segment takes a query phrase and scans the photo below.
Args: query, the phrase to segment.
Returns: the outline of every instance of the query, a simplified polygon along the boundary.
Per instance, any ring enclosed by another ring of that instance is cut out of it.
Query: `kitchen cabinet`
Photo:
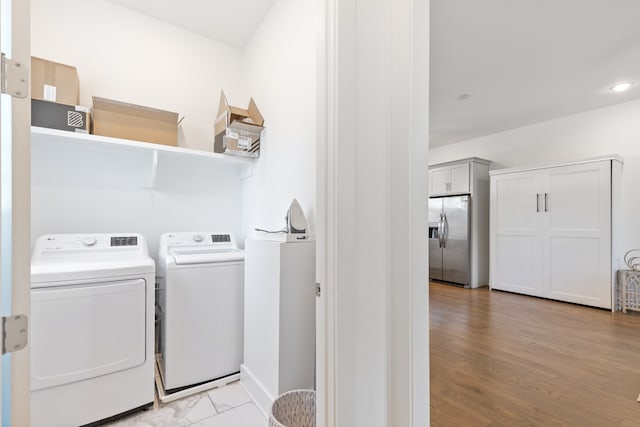
[[[432,168],[429,172],[430,178],[430,196],[469,193],[470,191],[470,161],[465,159],[464,163],[445,166]]]
[[[490,242],[491,276],[491,288],[603,308],[612,308],[614,229],[618,190],[623,160],[616,156],[548,166],[491,171]]]

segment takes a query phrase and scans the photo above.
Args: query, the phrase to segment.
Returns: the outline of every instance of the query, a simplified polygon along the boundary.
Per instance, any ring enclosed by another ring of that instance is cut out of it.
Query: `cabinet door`
[[[543,296],[549,298],[611,309],[611,165],[610,161],[597,162],[553,168],[545,171],[543,177],[544,195],[546,200],[543,224]]]
[[[470,192],[470,166],[468,162],[463,164],[450,166],[430,170],[430,195],[463,194]]]
[[[541,267],[542,263],[541,224],[542,220],[541,191],[541,176],[539,172],[524,172],[491,176],[491,207],[490,214],[491,228],[490,251],[491,273],[491,288],[510,291],[524,294],[540,296],[542,289],[541,281],[542,277]]]
[[[470,173],[469,175],[470,170],[469,163],[459,165],[451,166],[450,169],[450,184],[449,188],[451,193],[469,193],[470,187]]]
[[[430,195],[440,195],[448,193],[448,189],[450,184],[450,170],[448,167],[431,170],[429,174],[430,176]]]

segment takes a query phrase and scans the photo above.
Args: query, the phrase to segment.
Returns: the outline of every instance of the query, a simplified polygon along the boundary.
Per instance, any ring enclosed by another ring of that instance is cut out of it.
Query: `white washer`
[[[161,336],[162,370],[165,389],[169,391],[225,377],[239,372],[243,355],[244,252],[238,248],[231,234],[204,232],[166,233],[161,236],[158,260],[159,306],[161,314]]]
[[[139,234],[80,234],[76,235],[45,235],[36,240],[31,265],[31,425],[52,427],[81,425],[101,420],[151,404],[154,399],[154,355],[153,351],[155,266],[148,254],[145,238]]]

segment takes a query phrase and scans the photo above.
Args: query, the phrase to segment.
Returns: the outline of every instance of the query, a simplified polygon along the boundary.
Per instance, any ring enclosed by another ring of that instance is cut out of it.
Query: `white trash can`
[[[272,406],[269,423],[269,427],[315,427],[316,401],[316,390],[293,390],[282,394],[275,400]]]

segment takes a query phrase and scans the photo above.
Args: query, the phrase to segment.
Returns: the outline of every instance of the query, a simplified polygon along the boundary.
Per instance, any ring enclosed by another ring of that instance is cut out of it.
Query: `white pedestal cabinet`
[[[497,170],[491,171],[490,248],[491,270],[491,288],[609,309],[613,307],[614,261],[614,216],[618,210],[619,183],[623,161],[615,155],[600,158],[548,166]]]
[[[244,359],[241,368],[241,382],[253,398],[262,412],[268,415],[274,399],[284,392],[296,389],[315,389],[315,241],[283,242],[270,240],[246,239],[245,245]]]

